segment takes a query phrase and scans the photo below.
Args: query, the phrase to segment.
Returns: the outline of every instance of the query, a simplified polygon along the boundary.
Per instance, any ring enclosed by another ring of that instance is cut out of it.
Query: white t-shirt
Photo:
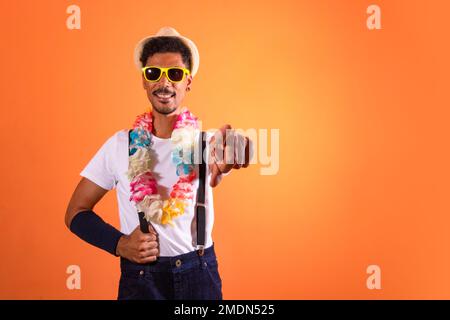
[[[80,174],[104,189],[109,190],[116,188],[121,229],[121,233],[130,234],[139,224],[137,209],[134,202],[130,201],[130,182],[126,174],[128,167],[128,130],[124,129],[117,132],[104,143]],[[184,214],[173,219],[174,226],[152,223],[159,236],[160,256],[175,256],[196,250],[196,242],[197,236],[196,232],[195,205],[197,197],[198,180],[198,165],[196,165],[196,178],[193,183],[193,199]],[[152,172],[158,183],[158,191],[163,199],[167,199],[171,189],[178,179],[171,155],[172,149],[171,140],[159,138],[153,135],[152,153],[156,156],[154,167]],[[209,169],[207,165],[206,178],[205,200],[206,210],[206,236],[205,249],[213,244],[211,235],[214,221],[213,194],[212,189],[209,184],[210,180]],[[206,147],[208,152],[208,143],[213,134],[207,131],[207,140]]]

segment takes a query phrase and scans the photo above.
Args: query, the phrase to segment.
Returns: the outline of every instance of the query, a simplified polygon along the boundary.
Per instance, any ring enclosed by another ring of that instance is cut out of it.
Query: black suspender
[[[206,149],[205,132],[201,131],[199,135],[199,145],[201,145],[201,149],[199,169],[199,183],[197,193],[196,213],[197,227],[197,249],[199,250],[199,254],[203,256],[205,244],[206,218],[205,196],[206,174],[206,163],[203,158],[205,147]]]
[[[197,246],[200,256],[204,254],[205,239],[206,233],[206,216],[205,197],[206,175],[206,163],[203,158],[204,151],[206,147],[205,132],[201,131],[199,135],[199,145],[201,145],[201,149],[199,169],[199,183],[197,193],[196,211],[197,231]],[[147,220],[144,217],[144,212],[138,212],[139,219],[140,229],[143,233],[149,233],[149,228]],[[128,132],[128,155],[131,156],[131,129]]]

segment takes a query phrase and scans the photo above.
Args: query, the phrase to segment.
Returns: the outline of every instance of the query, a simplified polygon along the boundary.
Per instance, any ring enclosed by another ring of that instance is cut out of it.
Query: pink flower
[[[180,175],[179,180],[177,181],[182,182],[186,182],[190,183],[196,178],[196,174],[195,170],[193,170],[187,175]]]
[[[175,129],[189,127],[198,128],[197,119],[190,111],[186,110],[182,112],[178,117],[174,127]]]
[[[148,132],[152,132],[152,118],[151,113],[147,112],[142,114],[137,117],[133,125],[133,127],[134,129],[138,127],[139,127],[148,131]]]
[[[144,173],[134,177],[130,184],[131,193],[130,202],[131,200],[136,203],[141,201],[146,195],[157,194],[157,183],[150,171]]]
[[[193,187],[191,183],[183,181],[184,180],[180,179],[178,181],[173,187],[172,191],[170,195],[172,198],[187,199],[192,199],[193,197]]]

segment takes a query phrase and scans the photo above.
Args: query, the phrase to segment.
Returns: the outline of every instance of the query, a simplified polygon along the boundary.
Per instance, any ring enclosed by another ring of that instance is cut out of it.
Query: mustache
[[[175,94],[175,91],[170,90],[167,88],[161,88],[159,89],[158,89],[154,91],[153,90],[153,94],[168,94],[172,95]]]

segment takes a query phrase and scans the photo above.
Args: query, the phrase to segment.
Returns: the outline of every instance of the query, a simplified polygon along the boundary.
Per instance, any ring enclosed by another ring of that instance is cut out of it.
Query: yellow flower
[[[161,223],[164,224],[169,224],[173,225],[172,220],[178,216],[183,214],[187,205],[187,202],[183,200],[175,198],[171,198],[168,200],[164,201],[164,205],[163,212],[161,219]]]

